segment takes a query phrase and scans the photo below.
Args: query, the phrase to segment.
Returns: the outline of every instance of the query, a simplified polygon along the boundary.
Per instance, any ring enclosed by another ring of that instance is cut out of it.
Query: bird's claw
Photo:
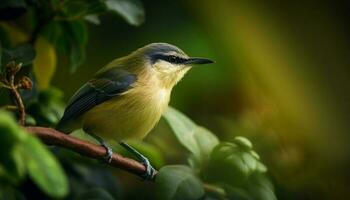
[[[146,172],[143,174],[139,176],[142,178],[142,180],[146,181],[155,179],[154,178],[155,173],[155,169],[152,166],[147,158],[143,158],[145,159],[142,159],[142,163],[146,168]]]
[[[106,149],[106,153],[103,158],[104,158],[104,159],[107,163],[111,163],[113,154],[113,152],[112,148],[108,146],[105,144],[101,144],[101,146],[102,146]]]

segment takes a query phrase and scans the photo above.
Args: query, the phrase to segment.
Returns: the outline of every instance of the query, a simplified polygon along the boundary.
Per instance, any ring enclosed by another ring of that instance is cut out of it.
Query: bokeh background
[[[349,149],[350,92],[349,75],[350,58],[349,27],[349,3],[332,1],[324,2],[300,1],[231,1],[227,0],[213,1],[178,1],[162,0],[154,1],[144,0],[143,4],[146,12],[146,20],[140,27],[133,27],[110,16],[103,16],[101,25],[89,27],[91,32],[88,45],[87,60],[75,74],[69,76],[68,68],[60,68],[54,78],[54,84],[66,92],[66,100],[85,81],[89,79],[98,69],[113,59],[127,54],[135,49],[152,42],[167,42],[178,46],[190,55],[208,57],[216,61],[214,65],[195,67],[173,91],[171,105],[185,113],[198,123],[214,131],[221,139],[227,140],[239,134],[252,140],[268,169],[276,188],[278,199],[349,199],[350,177],[348,171],[350,162]]]

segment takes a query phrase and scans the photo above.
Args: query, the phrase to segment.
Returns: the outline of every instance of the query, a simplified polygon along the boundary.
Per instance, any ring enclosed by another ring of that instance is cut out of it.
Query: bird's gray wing
[[[70,121],[79,118],[81,115],[95,106],[100,104],[112,98],[117,96],[131,88],[132,83],[136,82],[136,75],[130,73],[124,70],[118,69],[112,69],[99,74],[82,86],[73,96],[69,102],[66,108],[63,116],[58,124],[56,128],[59,130],[64,130],[64,126]]]

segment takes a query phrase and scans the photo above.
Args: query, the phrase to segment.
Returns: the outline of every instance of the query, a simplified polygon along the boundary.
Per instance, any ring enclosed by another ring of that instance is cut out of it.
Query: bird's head
[[[196,65],[214,63],[210,60],[205,58],[194,57],[190,57],[177,47],[166,43],[152,43],[140,49],[139,48],[139,52],[144,55],[145,61],[149,67],[148,68],[159,80],[159,81],[163,83],[165,87],[173,87],[184,75],[193,65]]]

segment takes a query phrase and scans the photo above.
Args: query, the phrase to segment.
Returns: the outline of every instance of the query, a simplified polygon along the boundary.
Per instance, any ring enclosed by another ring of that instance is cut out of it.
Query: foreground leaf
[[[37,138],[33,137],[28,137],[22,145],[22,152],[25,158],[28,170],[29,175],[34,182],[45,192],[49,195],[53,197],[63,197],[68,194],[68,181],[64,172],[60,165],[56,159],[52,154]]]
[[[18,147],[22,141],[26,138],[26,133],[21,129],[19,127],[16,123],[11,117],[9,113],[0,111],[0,167],[0,180],[4,181],[5,180],[14,184],[19,182],[23,177],[26,171],[25,166],[22,155],[18,150]]]
[[[195,176],[190,168],[186,166],[176,165],[171,166],[166,166],[160,169],[159,174],[158,172],[156,180],[157,188],[157,198],[163,200],[196,200],[200,198],[204,195],[204,190],[202,184],[199,179]]]

